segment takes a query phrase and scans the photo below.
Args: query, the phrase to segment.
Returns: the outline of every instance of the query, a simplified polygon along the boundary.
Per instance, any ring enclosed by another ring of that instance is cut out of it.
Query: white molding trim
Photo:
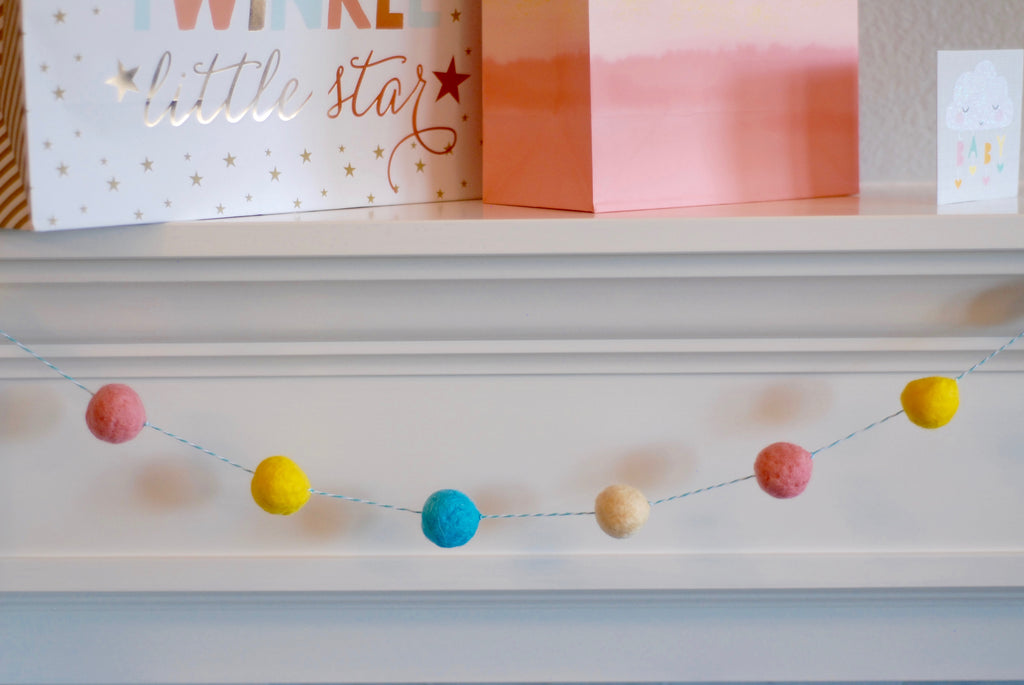
[[[1020,646],[1024,640],[1024,594],[1018,589],[930,590],[626,592],[406,593],[341,593],[55,594],[3,597],[0,625],[7,657],[0,664],[0,678],[9,683],[227,683],[254,682],[367,683],[426,682],[658,682],[1011,680],[1024,677]],[[43,659],[23,658],[49,645]]]
[[[446,551],[427,555],[268,557],[170,557],[148,556],[0,558],[1,591],[13,593],[286,593],[300,590],[304,593],[493,593],[587,591],[596,593],[757,591],[930,590],[941,591],[1015,588],[1024,594],[1024,551],[965,550],[906,553],[883,552],[743,553],[644,554],[640,553],[544,555],[493,555]]]
[[[380,376],[626,374],[735,373],[844,373],[936,371],[958,374],[1007,342],[1008,338],[949,338],[737,339],[643,340],[522,340],[376,341],[308,343],[165,343],[41,345],[32,349],[79,379],[128,378],[220,378]],[[41,380],[56,378],[55,373],[13,345],[0,346],[0,379]],[[1024,371],[1024,349],[1010,348],[985,367],[984,372]]]

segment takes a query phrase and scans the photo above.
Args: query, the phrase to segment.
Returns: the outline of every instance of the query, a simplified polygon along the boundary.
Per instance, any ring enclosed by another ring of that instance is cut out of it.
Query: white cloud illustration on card
[[[990,51],[938,51],[938,127],[937,200],[940,204],[1010,197],[1018,195],[1021,124],[1021,94],[1024,81],[1024,50],[994,50]]]

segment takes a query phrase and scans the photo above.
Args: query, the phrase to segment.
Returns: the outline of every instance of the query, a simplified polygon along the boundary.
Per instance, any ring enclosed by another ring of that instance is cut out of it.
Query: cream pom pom
[[[626,538],[634,534],[647,522],[650,512],[650,504],[646,497],[637,489],[626,485],[610,485],[597,496],[595,503],[595,516],[598,524],[605,533],[614,538]]]

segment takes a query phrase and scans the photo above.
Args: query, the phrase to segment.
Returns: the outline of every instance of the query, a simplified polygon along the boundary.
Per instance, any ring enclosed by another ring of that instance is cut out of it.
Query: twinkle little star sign
[[[475,2],[455,0],[0,0],[4,96],[0,105],[0,163],[13,181],[0,189],[0,227],[55,229],[475,198],[480,196],[480,17]]]
[[[989,51],[938,51],[938,138],[937,199],[939,204],[1011,197],[1018,195],[1020,152],[1022,84],[1024,80],[1024,50],[993,50]]]

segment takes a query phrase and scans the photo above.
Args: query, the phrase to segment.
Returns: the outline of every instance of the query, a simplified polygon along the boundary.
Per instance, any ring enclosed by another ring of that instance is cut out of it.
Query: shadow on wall
[[[984,291],[969,302],[963,314],[962,323],[971,326],[992,326],[1024,320],[1024,279]]]
[[[764,428],[778,428],[811,423],[823,417],[831,408],[833,401],[830,385],[825,380],[811,379],[787,379],[782,381],[743,386],[723,393],[718,399],[712,415],[720,430],[729,434],[744,432],[760,433]]]
[[[689,482],[697,464],[697,458],[692,448],[680,443],[666,442],[638,446],[626,451],[596,455],[591,459],[588,468],[582,470],[571,487],[581,487],[596,494],[611,483],[625,484],[652,493],[667,482]]]
[[[207,469],[178,458],[167,458],[163,460],[146,463],[137,469],[134,480],[134,492],[141,505],[149,509],[163,511],[185,509],[207,503],[217,495],[216,479],[210,477]]]
[[[0,442],[5,443],[25,442],[41,438],[52,432],[60,422],[67,409],[62,395],[56,386],[51,387],[39,384],[29,385],[13,385],[0,393]]]

